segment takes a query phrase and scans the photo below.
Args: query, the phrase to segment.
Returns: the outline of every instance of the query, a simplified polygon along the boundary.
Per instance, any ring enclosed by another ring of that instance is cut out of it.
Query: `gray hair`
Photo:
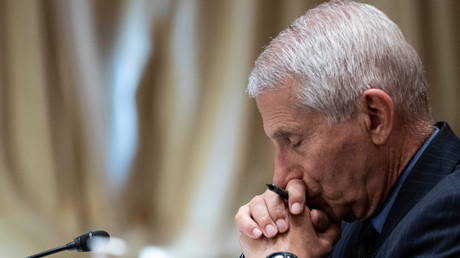
[[[405,117],[417,120],[430,120],[430,114],[423,66],[417,53],[406,40],[396,24],[383,13],[373,6],[352,1],[336,0],[321,4],[297,19],[286,29],[273,39],[256,61],[250,76],[247,91],[251,97],[255,97],[266,89],[272,89],[291,77],[299,84],[296,94],[300,105],[323,114],[331,122],[339,122],[349,119],[357,107],[358,101],[364,91],[372,88],[381,89],[391,96],[397,111]]]

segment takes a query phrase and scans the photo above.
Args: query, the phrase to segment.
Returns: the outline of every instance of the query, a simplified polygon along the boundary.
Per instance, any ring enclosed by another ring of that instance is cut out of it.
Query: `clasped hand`
[[[240,243],[246,258],[263,258],[272,253],[281,251],[290,252],[296,255],[300,258],[318,257],[322,257],[326,255],[331,251],[334,244],[338,239],[340,235],[340,227],[339,223],[330,221],[326,213],[318,209],[310,209],[305,205],[305,198],[306,186],[301,180],[295,179],[288,182],[286,189],[289,193],[289,199],[287,204],[274,192],[267,190],[262,194],[256,196],[248,203],[240,208],[235,217],[235,222],[240,234]]]

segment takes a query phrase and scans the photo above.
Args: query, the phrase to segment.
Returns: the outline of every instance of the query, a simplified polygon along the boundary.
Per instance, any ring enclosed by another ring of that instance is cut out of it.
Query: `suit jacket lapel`
[[[452,171],[460,159],[460,141],[445,122],[440,122],[435,125],[440,128],[439,133],[432,141],[428,147],[424,152],[403,184],[395,202],[387,218],[378,242],[378,247],[387,238],[399,222],[418,201],[428,192],[443,178]]]

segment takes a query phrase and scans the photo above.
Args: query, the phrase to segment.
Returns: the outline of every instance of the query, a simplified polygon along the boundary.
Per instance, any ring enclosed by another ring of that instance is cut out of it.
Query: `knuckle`
[[[324,241],[323,244],[323,249],[325,253],[328,253],[332,251],[333,245],[330,241]]]
[[[243,205],[245,206],[241,206],[238,210],[234,217],[235,222],[238,223],[248,217],[247,210],[248,212],[248,208],[247,205]]]
[[[256,195],[255,198],[257,201],[264,201],[265,197],[264,199],[265,196],[262,194],[258,194],[260,195]]]
[[[294,198],[300,199],[304,197],[304,192],[305,192],[303,188],[297,187],[293,187],[295,186],[291,187],[290,187],[287,189],[290,195],[290,197],[292,196]]]
[[[295,189],[300,189],[304,188],[304,184],[302,180],[298,179],[293,179],[289,181],[287,186],[290,187],[291,187]]]
[[[284,206],[280,206],[276,208],[273,212],[273,217],[276,218],[287,218],[288,216],[287,208]]]
[[[235,214],[234,218],[235,222],[238,222],[240,220],[241,216],[240,212],[239,212]]]
[[[258,220],[259,222],[260,223],[265,224],[269,224],[271,221],[271,217],[267,214],[263,214],[265,215],[260,216]]]
[[[238,210],[236,214],[235,215],[235,219],[243,215],[246,207],[245,206],[241,206]]]
[[[255,195],[251,201],[250,200],[250,205],[252,206],[256,204],[261,202],[262,200],[263,202],[263,199],[261,195],[256,195],[256,197]]]
[[[285,208],[285,204],[279,197],[275,197],[277,198],[274,198],[267,200],[267,204],[271,210],[278,213],[283,211]]]

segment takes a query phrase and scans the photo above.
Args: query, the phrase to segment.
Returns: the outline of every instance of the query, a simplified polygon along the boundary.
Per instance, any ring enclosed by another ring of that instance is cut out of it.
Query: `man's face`
[[[378,183],[368,171],[372,170],[373,147],[362,124],[356,116],[345,122],[334,124],[329,124],[322,115],[314,112],[308,112],[295,105],[296,101],[293,86],[284,86],[274,90],[268,90],[256,97],[257,106],[262,117],[265,132],[275,145],[275,169],[272,183],[284,188],[291,179],[300,179],[308,186],[306,195],[309,205],[324,210],[332,220],[344,219],[348,221],[369,216],[370,200],[369,194]]]

